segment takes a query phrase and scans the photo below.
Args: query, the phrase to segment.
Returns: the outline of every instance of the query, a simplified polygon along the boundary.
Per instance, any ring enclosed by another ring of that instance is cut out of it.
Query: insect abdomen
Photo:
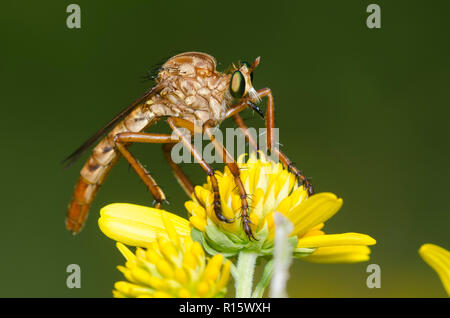
[[[90,184],[82,177],[80,177],[76,185],[71,203],[70,203],[66,218],[66,228],[74,234],[78,233],[82,228],[86,220],[89,211],[90,205],[96,194],[100,185],[94,184]]]
[[[121,155],[115,150],[114,138],[117,134],[125,132],[140,132],[152,124],[155,117],[152,113],[146,113],[142,106],[137,108],[122,121],[94,148],[93,152],[83,167],[80,173],[80,177],[74,191],[71,203],[70,203],[66,219],[66,228],[74,234],[78,233],[82,228],[87,218],[90,206],[96,195],[100,186],[102,185],[109,172]]]

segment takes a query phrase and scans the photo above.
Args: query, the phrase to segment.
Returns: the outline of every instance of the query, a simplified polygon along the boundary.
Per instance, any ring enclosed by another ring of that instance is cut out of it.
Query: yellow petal
[[[141,258],[145,259],[146,257],[146,250],[142,248],[138,247],[136,249],[135,255],[136,253],[137,258]]]
[[[227,260],[226,260],[222,268],[222,271],[219,280],[217,284],[217,288],[220,290],[225,287],[228,283],[230,275],[231,263],[232,265],[231,261]]]
[[[323,247],[330,246],[353,245],[372,245],[376,244],[376,241],[368,235],[357,233],[343,233],[341,234],[330,234],[309,236],[299,239],[298,242],[297,247],[306,248]]]
[[[135,260],[136,257],[135,256],[125,245],[117,241],[116,246],[123,256],[124,256],[126,260],[130,261]]]
[[[292,205],[291,197],[285,197],[278,205],[276,209],[276,211],[281,213],[286,216]]]
[[[221,196],[221,202],[222,214],[225,218],[232,219],[235,217],[235,213],[233,207],[228,204],[227,200],[229,199],[231,204],[233,196],[231,194],[227,196]],[[239,207],[241,206],[241,202],[239,199]]]
[[[271,233],[274,232],[274,212],[272,211],[268,213],[265,218],[265,223],[267,224],[268,228]]]
[[[161,216],[168,236],[174,246],[174,250],[180,248],[180,238],[176,230],[174,225],[170,219],[169,214],[170,213],[161,213]]]
[[[138,283],[133,277],[131,273],[131,270],[126,267],[120,265],[116,267],[124,276],[129,282],[134,283]]]
[[[259,218],[257,214],[252,212],[249,217],[250,221],[250,227],[253,233],[257,232],[261,226]]]
[[[323,231],[311,230],[309,231],[301,237],[304,238],[312,236],[323,235],[326,234]]]
[[[175,271],[175,278],[179,283],[183,285],[187,284],[188,278],[188,277],[184,269],[180,268],[176,268]]]
[[[317,256],[332,255],[354,254],[367,254],[367,255],[371,253],[370,248],[366,246],[352,245],[348,245],[350,246],[344,246],[322,247],[318,248],[314,251],[313,255]]]
[[[290,197],[292,201],[292,207],[296,207],[300,205],[304,200],[308,198],[308,192],[302,185],[294,190],[290,196]]]
[[[243,153],[240,155],[239,156],[236,162],[239,164],[244,164],[245,162],[245,158],[247,154],[248,153]]]
[[[219,275],[221,266],[224,258],[221,254],[216,254],[215,256],[210,259],[205,270],[205,278],[210,280],[215,281]]]
[[[428,265],[434,269],[439,276],[441,280],[448,295],[450,296],[450,252],[439,246],[432,244],[423,244],[419,250],[420,255]]]
[[[205,297],[206,295],[209,291],[209,285],[204,281],[202,282],[200,282],[197,287],[197,294],[201,297]]]
[[[120,292],[116,290],[113,290],[113,297],[116,298],[127,298],[127,296]]]
[[[300,236],[304,234],[310,229],[327,220],[335,214],[339,210],[343,203],[342,199],[338,199],[333,193],[320,193],[313,195],[304,201],[297,207],[290,211],[288,217],[294,225],[293,234]]]
[[[185,207],[188,212],[190,216],[198,216],[202,218],[205,218],[206,216],[206,212],[204,208],[199,204],[193,201],[188,201],[186,202],[185,203]]]
[[[215,223],[219,223],[219,222],[215,214],[214,207],[214,194],[211,192],[207,192],[209,193],[205,198],[205,202],[206,214],[208,218],[212,219]]]
[[[348,254],[350,255],[338,256],[316,256],[312,255],[308,256],[303,260],[305,260],[309,262],[316,263],[329,264],[350,263],[365,262],[369,260],[371,258],[367,255],[363,254]]]
[[[137,246],[148,247],[149,243],[154,241],[158,235],[162,235],[168,238],[167,232],[162,217],[163,213],[172,224],[178,235],[183,236],[189,235],[190,231],[189,222],[185,219],[163,210],[130,204],[116,203],[103,207],[100,212],[101,216],[98,221],[100,228],[105,235],[115,240],[131,246]]]
[[[167,281],[158,277],[154,276],[151,276],[147,282],[147,284],[156,290],[166,290],[167,288]]]
[[[134,280],[135,281],[143,285],[148,284],[148,283],[151,279],[151,275],[148,271],[144,269],[139,267],[136,267],[131,270],[131,275]]]
[[[142,295],[147,295],[151,296],[153,294],[153,290],[150,290],[152,289],[141,286],[140,286],[123,281],[119,281],[114,284],[115,289],[119,292],[127,296],[136,297]]]
[[[190,292],[187,289],[183,288],[178,292],[178,298],[190,298],[192,297]]]
[[[163,259],[155,263],[156,266],[160,274],[165,278],[172,279],[174,276],[174,270],[170,263]]]
[[[197,259],[195,255],[190,251],[186,251],[183,256],[183,264],[185,269],[188,270],[195,270],[195,269],[197,265]]]
[[[201,262],[204,261],[205,256],[204,251],[202,245],[198,242],[192,242],[192,244],[191,251],[196,258],[199,263],[203,263]]]
[[[321,223],[316,226],[312,228],[311,227],[311,231],[318,231],[323,229],[324,225],[324,223]]]
[[[320,247],[312,254],[302,259],[314,263],[350,263],[361,262],[369,260],[370,256],[370,249],[366,246],[360,246],[356,245],[354,246],[347,246],[325,247]]]
[[[192,225],[192,226],[201,231],[204,232],[207,224],[205,219],[195,215],[190,217],[189,220]]]
[[[165,292],[157,291],[153,294],[154,299],[155,298],[173,298],[173,296]]]
[[[196,197],[199,201],[199,202],[202,206],[206,206],[206,199],[209,195],[210,193],[211,192],[200,186],[195,186],[194,190],[195,192]]]
[[[169,260],[172,264],[176,266],[180,265],[179,262],[180,258],[178,257],[180,256],[178,252],[179,250],[174,246],[173,241],[169,241],[162,237],[158,237],[158,243],[160,247],[160,251],[164,256],[167,260]]]

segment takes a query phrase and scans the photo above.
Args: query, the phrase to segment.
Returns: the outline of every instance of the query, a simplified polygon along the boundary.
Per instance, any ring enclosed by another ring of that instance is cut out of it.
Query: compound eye
[[[243,74],[239,71],[235,71],[232,76],[231,78],[230,85],[230,92],[233,98],[242,98],[245,92],[245,80]]]
[[[243,60],[242,65],[245,65],[247,68],[248,69],[250,70],[250,64],[248,62],[244,61]],[[250,74],[250,78],[253,83],[253,70]]]

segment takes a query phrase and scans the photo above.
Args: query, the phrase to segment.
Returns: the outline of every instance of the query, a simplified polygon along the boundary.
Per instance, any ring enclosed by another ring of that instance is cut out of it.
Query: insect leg
[[[241,130],[243,134],[249,143],[253,148],[254,149],[258,149],[258,146],[256,141],[253,137],[248,131],[248,127],[245,125],[244,121],[240,115],[239,113],[233,115],[233,118]]]
[[[164,144],[162,148],[163,152],[165,158],[172,170],[177,180],[184,190],[189,197],[192,197],[192,194],[194,194],[194,187],[192,183],[186,175],[179,166],[179,165],[174,162],[171,157],[171,151],[173,147],[176,144],[170,143],[172,144]]]
[[[193,122],[179,118],[173,117],[169,117],[167,121],[172,130],[178,135],[185,146],[191,153],[209,177],[212,187],[214,195],[214,210],[217,217],[220,221],[230,223],[234,221],[225,217],[222,213],[221,203],[218,182],[215,176],[214,169],[209,165],[206,162],[202,157],[202,156],[192,144],[190,139],[185,135],[183,133],[178,127],[184,128],[189,130],[192,134],[196,132],[202,132],[202,129],[194,124]]]
[[[292,162],[278,147],[274,142],[273,137],[272,130],[275,126],[274,111],[274,101],[272,93],[270,88],[265,88],[257,91],[258,97],[268,97],[266,114],[265,118],[266,122],[266,139],[267,149],[274,152],[278,157],[286,168],[294,174],[298,178],[308,191],[309,196],[310,195],[314,194],[314,189],[312,185],[309,181],[303,174],[300,170],[295,167]],[[250,134],[244,132],[248,129],[239,113],[235,113],[237,114],[233,114],[234,119],[243,132],[249,142],[253,139]],[[256,144],[256,141],[253,140],[253,143]]]
[[[223,144],[216,140],[214,135],[211,130],[217,124],[212,120],[208,120],[203,126],[204,129],[217,151],[221,156],[224,162],[225,162],[233,176],[240,195],[242,211],[241,216],[244,229],[245,232],[250,239],[255,239],[255,238],[250,227],[251,222],[249,218],[249,206],[247,200],[247,196],[245,188],[240,178],[240,171],[238,166],[233,158],[226,149]]]
[[[272,151],[275,145],[274,146],[274,141],[272,131],[273,128],[275,128],[274,107],[274,101],[272,93],[270,89],[271,88],[264,88],[257,91],[257,93],[259,98],[263,97],[267,97],[267,106],[265,119],[266,121],[265,125],[267,130],[266,134],[267,142],[267,150]]]
[[[290,171],[298,178],[307,190],[308,191],[308,195],[310,196],[314,194],[314,190],[313,186],[310,182],[299,169],[297,169],[289,158],[277,147],[276,146],[273,150],[277,155],[284,165]]]
[[[248,107],[248,104],[246,100],[241,100],[240,102],[234,105],[228,109],[225,115],[225,118],[228,118],[237,114],[244,110]]]
[[[161,208],[161,204],[166,198],[164,193],[153,178],[142,165],[127,149],[126,144],[131,142],[140,143],[174,143],[180,141],[176,139],[173,139],[171,135],[142,133],[135,133],[127,132],[118,134],[113,138],[117,149],[129,163],[153,195],[156,202],[155,207],[157,208]]]

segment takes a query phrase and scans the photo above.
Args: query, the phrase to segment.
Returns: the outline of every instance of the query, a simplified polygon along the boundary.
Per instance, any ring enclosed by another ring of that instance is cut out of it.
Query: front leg
[[[267,106],[265,119],[266,135],[266,143],[269,153],[274,152],[278,157],[286,168],[294,174],[300,181],[302,185],[304,185],[310,195],[314,194],[314,189],[312,185],[302,172],[294,166],[292,162],[278,147],[274,139],[273,130],[275,126],[274,99],[270,88],[264,88],[257,91],[258,98],[267,97]],[[236,122],[243,132],[248,141],[253,145],[257,144],[250,134],[246,133],[248,128],[239,114],[239,112],[246,108],[243,107],[243,101],[234,107],[230,108],[236,111],[230,112],[230,116],[233,116]]]
[[[275,127],[274,99],[270,88],[265,88],[257,91],[257,93],[259,98],[266,96],[268,98],[267,102],[266,119],[266,137],[267,147],[269,151],[273,151],[278,157],[282,162],[287,169],[293,173],[297,178],[301,180],[301,184],[308,190],[308,194],[310,195],[314,194],[314,190],[312,185],[309,181],[303,174],[300,170],[295,167],[292,162],[278,147],[275,143],[273,134],[273,130]]]
[[[192,144],[190,139],[180,131],[179,127],[187,129],[193,134],[196,132],[201,134],[202,129],[190,121],[175,117],[170,117],[167,121],[172,130],[177,134],[185,146],[191,153],[209,177],[212,187],[214,195],[214,211],[216,216],[221,222],[231,223],[235,220],[225,217],[222,213],[221,202],[217,178],[216,178],[214,170],[202,157],[202,156]]]
[[[212,130],[216,125],[216,124],[213,120],[209,120],[203,125],[203,129],[207,134],[209,138],[213,144],[217,152],[221,157],[228,167],[234,178],[235,183],[239,192],[241,203],[241,214],[243,227],[245,232],[249,239],[256,239],[253,234],[250,226],[251,222],[249,216],[249,205],[247,200],[247,196],[245,188],[240,178],[240,171],[238,166],[233,157],[229,153],[223,145],[223,144],[216,140]]]

